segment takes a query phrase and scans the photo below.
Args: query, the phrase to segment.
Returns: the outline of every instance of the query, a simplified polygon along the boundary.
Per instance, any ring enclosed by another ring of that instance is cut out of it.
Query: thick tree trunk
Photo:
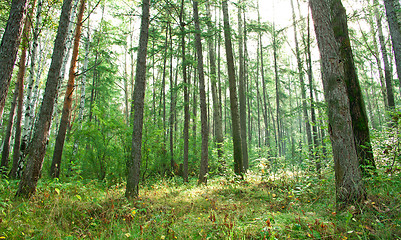
[[[350,114],[350,108],[346,85],[344,78],[344,72],[338,46],[333,32],[331,20],[329,15],[330,9],[326,1],[314,0],[310,0],[310,5],[312,12],[317,40],[321,58],[324,93],[328,107],[329,129],[332,145],[336,185],[336,197],[338,209],[339,208],[364,200],[366,195],[361,176],[352,128],[352,120]]]
[[[208,163],[208,135],[207,112],[206,94],[205,87],[205,83],[203,61],[203,57],[201,37],[201,33],[198,12],[198,0],[193,0],[193,10],[195,29],[195,43],[197,54],[197,60],[198,65],[197,66],[198,70],[199,82],[200,104],[201,114],[201,133],[202,137],[201,154],[201,159],[199,176],[198,183],[207,183]]]
[[[52,61],[49,69],[45,92],[39,114],[39,118],[36,124],[33,136],[33,140],[30,145],[28,150],[27,165],[19,185],[19,189],[15,195],[27,198],[31,196],[36,190],[36,186],[40,176],[44,157],[46,151],[47,141],[55,99],[56,98],[62,61],[65,54],[64,48],[67,35],[67,31],[72,4],[72,0],[65,0],[63,4],[53,52]]]
[[[14,66],[16,59],[19,46],[21,40],[21,36],[24,24],[28,0],[14,0],[11,2],[11,6],[9,14],[9,18],[1,41],[0,48],[0,121],[1,121],[6,99],[13,71]]]
[[[142,13],[140,33],[139,46],[138,50],[136,71],[134,92],[133,93],[133,99],[131,111],[132,111],[131,116],[133,128],[133,132],[131,154],[131,158],[127,163],[127,182],[125,196],[128,198],[133,198],[138,197],[139,191],[140,170],[141,160],[142,131],[143,127],[143,122],[144,102],[146,83],[146,65],[147,51],[149,28],[149,21],[150,15],[149,10],[150,0],[142,0]]]
[[[364,175],[369,175],[369,171],[374,171],[376,168],[370,138],[368,119],[365,105],[355,66],[348,30],[347,17],[345,9],[342,4],[341,0],[331,0],[332,25],[335,37],[339,45],[341,62],[344,69],[344,79],[347,87],[347,91],[350,105],[352,124],[359,164]]]
[[[73,93],[75,86],[76,66],[78,59],[80,39],[81,39],[82,20],[85,9],[86,0],[80,0],[80,8],[78,13],[73,46],[73,50],[70,68],[69,73],[69,77],[66,90],[63,106],[61,119],[57,136],[56,138],[55,147],[53,154],[53,159],[51,165],[50,174],[52,178],[59,178],[61,166],[61,162],[65,140],[67,128],[69,124],[72,104],[72,99]]]
[[[227,65],[229,81],[230,103],[231,108],[232,126],[234,158],[234,172],[242,177],[243,171],[243,161],[242,146],[241,133],[240,120],[238,108],[238,100],[237,96],[235,70],[233,54],[231,38],[231,29],[229,20],[228,7],[227,0],[223,0],[222,3],[223,14],[224,28],[225,44],[227,61]]]
[[[241,136],[242,146],[243,164],[244,172],[249,168],[248,158],[247,133],[246,108],[245,83],[244,57],[243,44],[244,46],[243,34],[242,11],[242,0],[238,0],[238,22],[239,36],[238,34],[239,40],[239,85],[238,89],[239,93],[239,106],[240,114]]]

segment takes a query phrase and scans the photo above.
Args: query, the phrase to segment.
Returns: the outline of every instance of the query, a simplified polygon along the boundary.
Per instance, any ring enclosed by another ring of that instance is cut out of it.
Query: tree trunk
[[[15,112],[16,104],[18,96],[18,83],[16,83],[13,98],[11,103],[9,116],[8,123],[5,136],[4,135],[3,141],[2,156],[1,160],[0,173],[2,175],[6,173],[9,164],[9,160],[10,146],[11,138],[13,130]],[[15,177],[15,173],[17,170],[18,165],[17,167],[18,162],[16,162],[14,167],[14,162],[13,164],[11,172],[10,170],[9,178],[13,178],[14,175]]]
[[[42,18],[41,16],[43,1],[39,0],[37,5],[36,14],[36,23],[35,28],[33,32],[32,46],[31,53],[31,59],[30,63],[29,76],[27,81],[27,85],[25,105],[24,121],[22,135],[21,145],[22,153],[21,157],[24,158],[25,156],[25,152],[27,148],[30,138],[30,133],[32,128],[34,115],[34,95],[32,97],[35,80],[34,82],[36,71],[35,73],[36,61],[36,57],[37,53],[40,30],[39,28],[42,23]],[[41,59],[40,57],[39,62],[38,70],[40,70],[40,65]]]
[[[53,110],[55,97],[56,99],[62,62],[65,54],[64,48],[67,36],[67,31],[72,4],[72,0],[65,0],[63,4],[57,33],[53,52],[52,61],[49,69],[45,92],[39,114],[39,118],[35,126],[34,134],[32,139],[33,139],[27,151],[28,156],[26,169],[24,171],[16,196],[19,196],[27,198],[31,196],[36,190],[36,186],[40,176],[44,157],[46,151],[47,141]]]
[[[183,131],[184,143],[183,176],[184,182],[188,182],[188,169],[189,147],[189,122],[190,118],[189,109],[189,101],[188,84],[187,73],[186,50],[185,34],[184,11],[184,0],[181,1],[180,20],[181,41],[182,57],[182,69],[183,77],[184,99],[184,127]]]
[[[344,79],[346,84],[350,107],[350,111],[352,120],[352,124],[355,141],[359,164],[364,175],[369,175],[369,171],[374,171],[376,168],[370,138],[368,119],[365,105],[355,66],[348,30],[347,17],[345,9],[342,4],[341,0],[331,0],[332,25],[335,37],[339,45],[339,52],[343,68],[344,68]]]
[[[394,110],[395,106],[394,95],[393,91],[392,76],[391,69],[388,56],[385,40],[383,33],[383,29],[380,17],[379,16],[378,11],[379,10],[375,9],[375,13],[377,22],[378,33],[379,37],[379,41],[381,49],[384,66],[385,76],[386,89],[387,97],[387,104],[390,111]],[[377,0],[374,2],[377,3]]]
[[[133,129],[132,145],[131,154],[132,154],[131,158],[127,163],[127,182],[125,196],[128,198],[133,198],[138,197],[139,191],[140,168],[141,162],[141,154],[142,136],[143,122],[144,102],[146,83],[146,66],[147,50],[149,30],[149,17],[150,0],[142,0],[142,13],[140,33],[139,46],[138,50],[135,83],[131,113]]]
[[[193,0],[193,11],[195,27],[195,43],[197,54],[197,60],[198,65],[197,66],[198,70],[199,82],[200,104],[201,114],[201,131],[202,139],[200,171],[199,176],[198,183],[207,183],[208,163],[208,135],[207,112],[206,93],[205,88],[205,84],[203,62],[203,57],[201,37],[201,33],[198,12],[198,0]]]
[[[232,124],[233,146],[234,154],[233,152],[234,162],[234,170],[235,174],[242,176],[243,172],[243,159],[242,148],[241,131],[239,115],[238,108],[238,103],[236,85],[235,67],[234,64],[233,54],[231,38],[231,31],[229,19],[228,8],[227,0],[223,0],[222,3],[223,14],[224,28],[225,44],[227,61],[227,65],[229,81],[230,102],[231,110]]]
[[[245,172],[249,166],[248,160],[248,156],[247,135],[246,106],[245,85],[244,54],[243,47],[244,43],[243,36],[242,10],[242,0],[238,0],[238,13],[239,45],[239,104],[240,116],[241,136],[242,144],[243,166]]]
[[[1,121],[6,99],[16,58],[21,39],[21,36],[24,24],[27,5],[28,0],[14,0],[11,2],[11,6],[9,14],[9,18],[1,41],[0,48],[0,121]]]
[[[317,40],[321,58],[322,72],[322,77],[325,97],[328,107],[329,129],[332,145],[336,185],[336,193],[337,207],[341,208],[354,203],[363,201],[366,195],[361,176],[352,128],[352,120],[350,114],[350,107],[345,80],[344,79],[344,73],[339,50],[334,34],[330,17],[327,13],[331,11],[326,1],[314,0],[310,0],[310,5],[312,12]]]
[[[51,165],[50,174],[52,178],[59,178],[60,173],[63,150],[67,128],[69,124],[70,114],[71,116],[72,99],[73,93],[75,86],[76,66],[78,58],[79,51],[79,47],[81,36],[82,22],[83,16],[85,9],[86,0],[80,0],[80,7],[79,12],[77,18],[77,25],[76,25],[71,63],[69,73],[69,77],[66,90],[63,107],[61,119],[58,133],[56,138],[55,147],[53,155],[53,159]]]
[[[213,105],[213,113],[214,127],[215,139],[217,147],[218,158],[222,158],[223,150],[223,133],[221,109],[220,102],[218,98],[217,78],[216,67],[215,47],[213,43],[213,39],[214,31],[212,24],[210,9],[210,1],[208,0],[206,4],[207,14],[208,18],[207,22],[208,32],[208,38],[207,40],[209,57],[210,71],[210,76],[211,86]]]
[[[307,139],[309,152],[309,156],[312,157],[313,155],[313,144],[312,140],[311,127],[308,114],[307,107],[306,91],[304,77],[303,65],[299,48],[298,38],[297,34],[298,34],[296,18],[294,4],[293,5],[293,0],[291,0],[292,16],[294,30],[295,46],[295,52],[297,61],[298,71],[301,89],[302,105],[303,115],[305,123],[305,130],[307,135]]]
[[[398,15],[400,11],[400,5],[399,0],[384,0],[385,7],[386,11],[386,14],[389,26],[390,32],[393,48],[398,78],[400,85],[400,92],[401,90],[401,33],[400,20],[398,17]]]

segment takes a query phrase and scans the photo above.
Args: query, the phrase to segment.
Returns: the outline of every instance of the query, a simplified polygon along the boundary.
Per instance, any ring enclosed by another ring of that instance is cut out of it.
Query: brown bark
[[[208,35],[209,35],[207,40],[209,57],[210,70],[211,92],[212,90],[213,110],[214,132],[217,149],[218,157],[221,158],[223,153],[222,145],[224,140],[223,138],[223,134],[222,119],[220,102],[218,98],[217,77],[216,66],[215,47],[213,41],[213,37],[214,32],[211,20],[210,5],[210,1],[207,1],[206,5],[208,20],[207,19]]]
[[[5,30],[1,41],[0,48],[0,121],[1,121],[6,99],[15,63],[23,29],[28,0],[12,0],[9,16]]]
[[[71,109],[72,105],[72,99],[74,88],[76,73],[76,66],[78,58],[79,50],[79,46],[81,37],[82,21],[85,9],[86,0],[80,0],[80,7],[77,18],[77,22],[74,39],[73,49],[71,63],[69,71],[69,77],[65,94],[63,106],[61,119],[58,132],[56,139],[54,152],[53,153],[53,157],[51,165],[50,174],[52,178],[59,178],[61,166],[61,163],[66,134],[67,128],[70,122]]]
[[[186,51],[185,33],[184,12],[184,0],[181,1],[180,20],[181,41],[182,57],[182,69],[183,77],[184,99],[184,127],[183,131],[184,143],[184,147],[183,172],[183,176],[184,182],[188,182],[188,169],[189,147],[189,122],[190,118],[189,109],[189,102],[188,81],[187,74]]]
[[[234,161],[234,170],[235,174],[242,176],[243,172],[243,162],[242,147],[241,132],[239,114],[238,107],[238,103],[235,70],[234,62],[232,45],[231,36],[231,31],[229,19],[228,8],[227,0],[223,0],[222,3],[223,15],[224,27],[225,45],[226,51],[227,63],[229,82],[230,102],[232,122],[233,145],[234,155],[233,153]]]
[[[150,15],[149,10],[150,0],[142,0],[142,13],[140,33],[139,46],[138,50],[136,71],[134,92],[133,93],[133,99],[131,111],[133,130],[131,154],[131,158],[127,163],[127,182],[125,196],[128,198],[133,198],[138,197],[139,191],[140,170],[141,160],[142,133],[143,127],[143,122],[144,102],[146,83],[146,66],[147,50],[149,30],[149,21]]]
[[[238,34],[239,40],[239,83],[238,87],[239,95],[239,103],[240,117],[241,133],[242,149],[243,167],[245,171],[249,168],[248,157],[247,134],[246,108],[245,84],[245,68],[243,47],[244,43],[243,36],[242,10],[242,0],[238,0],[238,22],[239,36]]]
[[[200,105],[201,115],[201,133],[202,139],[201,152],[201,156],[200,171],[199,176],[198,183],[207,183],[208,163],[208,140],[207,107],[206,98],[205,83],[204,72],[202,47],[200,26],[198,12],[198,0],[193,0],[193,10],[195,29],[195,43],[197,54],[197,60],[198,65],[197,65],[199,80]]]
[[[40,176],[44,157],[46,152],[47,140],[49,132],[55,99],[57,95],[57,91],[62,62],[65,53],[64,48],[67,36],[67,31],[72,4],[72,0],[64,0],[57,33],[52,57],[52,61],[49,70],[46,85],[45,93],[43,99],[41,108],[39,113],[39,117],[35,126],[32,141],[27,152],[27,165],[22,176],[16,196],[28,198],[36,191],[36,186]]]

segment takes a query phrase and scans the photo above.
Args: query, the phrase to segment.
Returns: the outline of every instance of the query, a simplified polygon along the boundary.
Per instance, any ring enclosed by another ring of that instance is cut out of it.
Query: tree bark
[[[239,115],[238,107],[238,103],[235,70],[233,55],[231,36],[231,29],[229,20],[228,7],[227,0],[223,0],[222,3],[225,43],[227,62],[228,75],[229,79],[230,105],[231,109],[232,125],[233,142],[234,170],[235,174],[242,176],[243,172],[243,159],[242,148],[241,131]]]
[[[397,71],[398,78],[400,85],[400,92],[401,90],[401,31],[400,20],[398,16],[400,9],[400,5],[399,0],[384,0],[385,10],[386,8],[386,14],[389,26],[392,43],[394,53],[396,69]]]
[[[144,102],[146,83],[146,66],[147,50],[149,30],[149,21],[150,15],[149,10],[150,0],[142,0],[142,12],[140,33],[139,46],[138,50],[136,71],[134,92],[133,93],[133,100],[131,110],[132,111],[131,116],[133,128],[131,155],[131,159],[127,163],[127,182],[125,196],[128,198],[133,198],[138,197],[139,191],[140,170],[141,160],[142,131],[143,127],[143,122]]]
[[[199,176],[198,183],[207,183],[208,163],[208,134],[207,113],[206,93],[205,88],[204,68],[203,63],[203,57],[201,37],[201,33],[198,12],[198,0],[193,0],[193,10],[195,29],[195,43],[197,54],[197,60],[198,65],[197,65],[199,80],[200,105],[201,113],[201,133],[202,137],[201,154],[201,159]]]
[[[326,1],[314,0],[309,1],[312,12],[317,40],[321,58],[322,72],[322,77],[325,97],[328,107],[329,131],[332,144],[336,185],[336,193],[337,207],[340,209],[348,205],[363,201],[366,195],[361,176],[352,128],[352,120],[350,114],[350,107],[344,75],[344,71],[338,46],[335,38],[329,13],[330,9]]]
[[[14,0],[11,2],[11,6],[9,14],[9,18],[1,41],[0,48],[0,121],[1,121],[6,99],[16,58],[21,39],[21,36],[24,24],[27,7],[28,0]]]
[[[383,29],[380,17],[378,11],[376,6],[375,13],[377,24],[379,39],[382,55],[384,66],[385,77],[387,101],[387,105],[390,111],[395,109],[395,105],[393,88],[392,77],[391,69],[390,65],[385,40],[383,33]],[[378,4],[377,0],[373,3]]]
[[[58,132],[56,139],[54,152],[53,153],[53,157],[51,165],[50,174],[52,178],[59,178],[60,175],[61,163],[67,128],[70,123],[70,119],[72,103],[72,99],[73,93],[75,86],[76,68],[78,57],[79,51],[79,47],[81,36],[82,22],[83,16],[85,9],[86,0],[80,0],[80,7],[77,18],[77,22],[74,39],[72,56],[71,63],[69,71],[69,77],[66,90],[63,106],[61,119]]]
[[[247,133],[246,108],[245,84],[244,56],[243,45],[244,45],[243,34],[242,11],[242,0],[238,0],[238,29],[239,33],[238,37],[239,39],[239,83],[238,87],[239,93],[239,105],[240,115],[241,137],[242,144],[243,166],[245,172],[249,166],[248,159]]]
[[[28,155],[27,160],[27,165],[20,182],[18,191],[17,191],[16,196],[28,198],[36,191],[36,186],[40,176],[44,157],[46,151],[47,141],[55,99],[56,98],[62,61],[65,54],[64,48],[67,36],[67,31],[72,4],[72,0],[65,0],[63,3],[61,15],[57,33],[52,57],[52,61],[49,69],[45,92],[39,114],[39,118],[36,124],[33,136],[32,141],[27,152]]]
[[[347,17],[345,9],[342,4],[341,0],[331,0],[332,25],[335,37],[339,45],[339,52],[343,68],[344,68],[344,78],[346,85],[350,106],[350,110],[352,121],[352,127],[354,135],[358,159],[363,175],[370,175],[370,171],[374,171],[376,169],[370,137],[368,121],[365,104],[362,93],[357,74],[352,51],[348,30]]]
[[[210,76],[211,86],[213,105],[213,113],[214,127],[215,139],[217,147],[218,158],[222,158],[223,152],[223,135],[222,118],[220,102],[218,97],[217,78],[216,66],[215,47],[213,41],[214,30],[213,29],[210,10],[210,1],[208,0],[206,4],[207,13],[208,21],[207,19],[208,35],[209,35],[207,40],[209,57],[210,71]]]
[[[2,156],[1,160],[0,173],[2,175],[6,173],[9,164],[9,160],[10,146],[12,133],[13,129],[15,112],[16,104],[18,96],[18,83],[16,83],[16,84],[13,97],[10,108],[8,123],[5,136],[4,135],[3,141]],[[12,173],[17,171],[17,162],[14,167],[14,163],[10,172],[9,177],[11,178],[16,174],[12,174]]]
[[[301,88],[302,105],[303,115],[305,123],[305,129],[307,137],[307,140],[309,152],[309,156],[312,157],[314,149],[313,148],[312,136],[311,131],[311,127],[308,114],[307,107],[306,91],[304,77],[303,65],[299,48],[298,38],[297,34],[298,34],[296,18],[294,5],[293,0],[291,0],[292,16],[294,32],[295,44],[295,51],[297,62],[299,79]]]
[[[189,98],[188,85],[187,72],[186,47],[185,36],[184,9],[184,0],[181,1],[180,20],[181,41],[182,57],[182,71],[183,77],[184,99],[184,127],[183,131],[184,143],[183,176],[184,182],[188,182],[188,170],[189,148],[189,122],[190,118],[189,109]]]

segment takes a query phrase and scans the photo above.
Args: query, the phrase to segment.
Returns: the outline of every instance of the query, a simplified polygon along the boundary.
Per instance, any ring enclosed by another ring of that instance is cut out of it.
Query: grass
[[[292,176],[285,172],[272,179],[252,173],[247,175],[245,181],[238,181],[221,177],[209,179],[208,185],[196,185],[196,178],[185,184],[179,178],[155,180],[151,183],[143,183],[140,193],[140,198],[130,202],[124,198],[124,184],[118,184],[108,187],[103,183],[95,181],[78,181],[64,182],[41,180],[36,194],[30,200],[14,200],[13,196],[17,188],[17,181],[0,180],[0,239],[401,239],[401,214],[400,210],[401,196],[401,179],[399,175],[388,176],[383,175],[367,180],[368,199],[359,206],[353,206],[342,212],[336,212],[334,204],[334,180],[331,172],[323,175],[322,180],[306,174]]]

